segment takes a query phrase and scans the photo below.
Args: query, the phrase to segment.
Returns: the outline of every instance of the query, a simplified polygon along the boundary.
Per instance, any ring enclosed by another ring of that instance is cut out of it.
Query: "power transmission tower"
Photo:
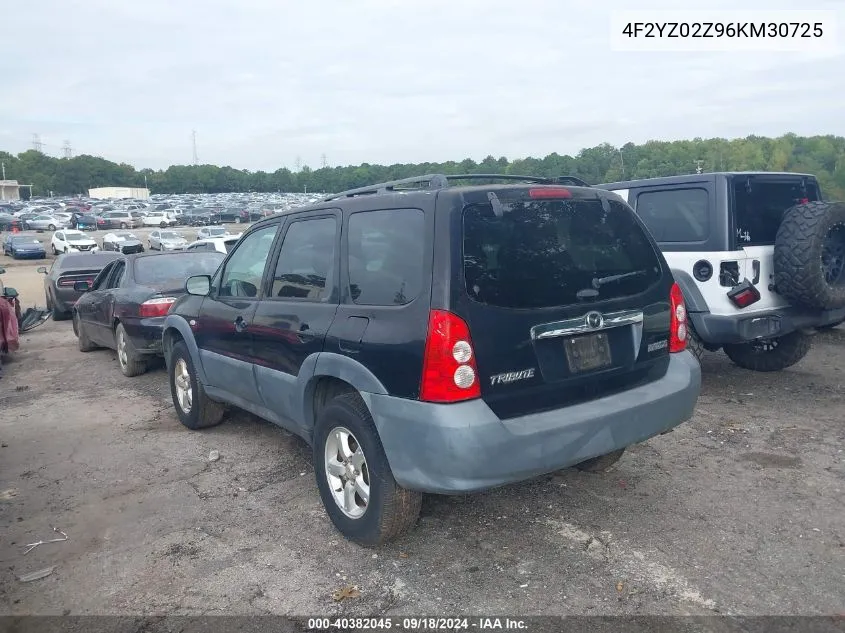
[[[192,130],[192,154],[193,164],[198,165],[197,143],[196,142],[196,130]]]
[[[703,165],[704,161],[699,159],[700,160],[696,160],[696,174],[700,174],[703,173]]]
[[[39,134],[33,132],[32,136],[33,140],[33,149],[41,154],[43,151],[43,144],[41,141]]]
[[[69,140],[65,140],[62,148],[64,157],[67,158],[71,158],[72,156],[72,148]]]
[[[302,163],[301,157],[297,155],[295,163],[295,172],[298,173],[301,171]]]
[[[324,152],[321,156],[321,166],[322,168],[326,168],[328,164],[326,155]]]

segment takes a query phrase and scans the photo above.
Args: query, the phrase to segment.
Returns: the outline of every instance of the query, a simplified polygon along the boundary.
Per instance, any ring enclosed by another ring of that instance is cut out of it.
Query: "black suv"
[[[481,490],[577,465],[586,470],[603,470],[620,458],[625,447],[671,429],[691,417],[700,389],[700,367],[686,348],[687,326],[682,294],[656,244],[630,207],[614,194],[569,178],[429,175],[338,193],[314,205],[275,215],[251,226],[213,277],[193,276],[165,322],[163,344],[175,409],[182,423],[193,430],[221,422],[224,403],[238,406],[298,434],[312,445],[318,487],[330,519],[346,537],[366,545],[381,543],[412,527],[418,515],[422,493],[460,493]]]

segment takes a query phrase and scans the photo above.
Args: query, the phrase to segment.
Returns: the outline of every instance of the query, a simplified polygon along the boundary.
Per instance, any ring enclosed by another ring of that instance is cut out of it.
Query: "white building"
[[[150,196],[149,188],[119,187],[101,187],[88,190],[88,196],[93,199],[113,199],[130,198],[147,200]]]
[[[31,187],[31,185],[20,185],[17,180],[0,180],[0,200],[13,200],[15,201],[20,199],[20,187]]]

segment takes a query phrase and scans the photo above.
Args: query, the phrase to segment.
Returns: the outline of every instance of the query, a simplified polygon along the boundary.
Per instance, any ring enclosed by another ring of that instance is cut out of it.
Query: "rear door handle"
[[[244,320],[242,316],[238,316],[234,322],[235,330],[238,332],[243,332],[247,328],[248,324],[246,320]]]

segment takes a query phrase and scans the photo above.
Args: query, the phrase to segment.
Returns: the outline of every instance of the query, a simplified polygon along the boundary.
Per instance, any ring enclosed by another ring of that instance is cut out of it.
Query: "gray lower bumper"
[[[661,380],[616,395],[556,410],[501,421],[481,399],[452,405],[433,404],[381,395],[364,393],[396,481],[403,487],[424,492],[449,494],[481,490],[549,473],[642,441],[675,427],[691,417],[700,391],[701,371],[697,361],[688,351],[672,355],[667,373]]]
[[[774,338],[788,334],[797,330],[817,328],[838,323],[845,319],[845,309],[822,311],[804,311],[792,308],[787,308],[768,312],[747,315],[723,316],[706,313],[690,313],[690,319],[697,333],[703,342],[709,346],[717,347],[727,344],[735,344],[747,342],[762,338]]]

